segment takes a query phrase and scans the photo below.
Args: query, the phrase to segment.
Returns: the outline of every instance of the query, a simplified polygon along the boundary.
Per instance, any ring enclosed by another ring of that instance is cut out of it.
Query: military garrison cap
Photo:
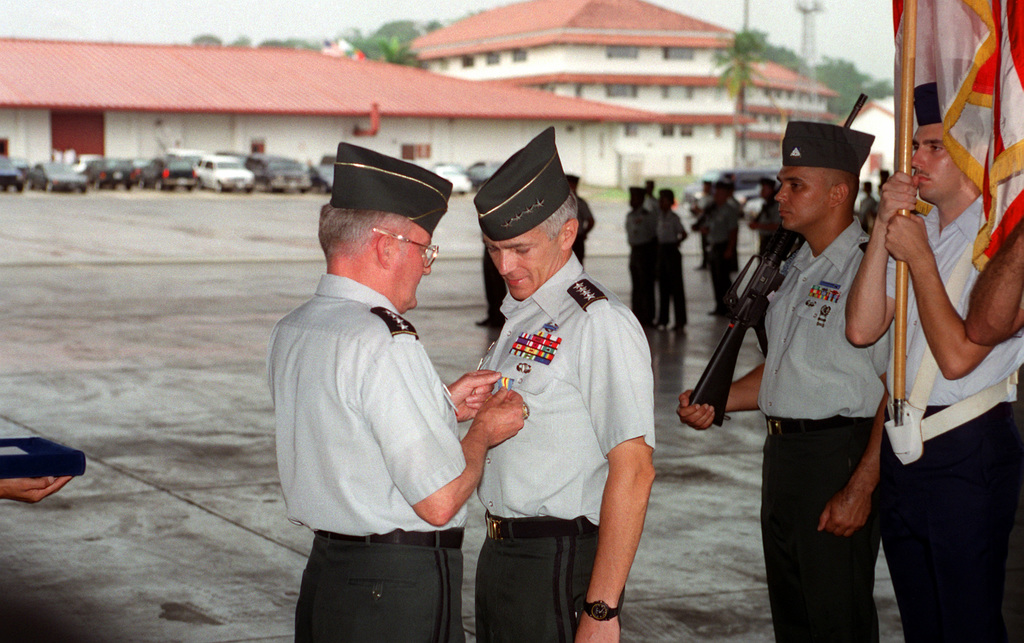
[[[554,127],[549,127],[508,159],[480,189],[474,199],[482,231],[489,239],[497,241],[510,239],[529,231],[545,220],[566,201],[570,194],[568,182],[562,168],[555,144]]]
[[[914,107],[917,119],[918,126],[921,126],[943,122],[941,111],[939,104],[937,92],[937,83],[932,82],[916,86],[914,92]]]
[[[452,187],[450,182],[422,167],[357,146],[342,142],[338,148],[334,171],[334,180],[331,201],[333,207],[345,209],[381,211],[407,217],[431,234],[447,209]]]
[[[831,124],[799,121],[791,121],[787,127],[782,146],[783,166],[796,166],[817,167],[840,170],[859,175],[861,167],[869,155],[874,136],[861,132]]]

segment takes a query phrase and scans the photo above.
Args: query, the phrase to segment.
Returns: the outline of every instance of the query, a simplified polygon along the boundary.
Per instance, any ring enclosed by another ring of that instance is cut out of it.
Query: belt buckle
[[[771,418],[767,418],[768,434],[771,435],[782,435],[782,421],[779,419]]]
[[[500,527],[500,522],[489,515],[486,516],[487,536],[494,540],[500,540],[502,539]]]

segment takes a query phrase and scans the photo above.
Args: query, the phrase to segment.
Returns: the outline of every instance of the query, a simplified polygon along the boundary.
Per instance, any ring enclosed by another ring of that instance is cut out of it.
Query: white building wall
[[[0,109],[0,138],[8,139],[8,156],[26,158],[33,164],[49,160],[51,153],[51,135],[49,110],[38,110]]]
[[[478,80],[564,73],[588,73],[631,74],[709,75],[715,74],[715,49],[703,48],[691,48],[692,59],[665,59],[663,47],[639,47],[635,58],[608,57],[608,46],[571,44],[567,45],[550,45],[527,49],[525,60],[514,61],[512,49],[464,56],[455,56],[428,61],[426,65],[429,70],[465,79]],[[473,60],[471,67],[464,66],[463,58]]]
[[[589,186],[626,187],[651,176],[682,176],[688,167],[695,174],[732,165],[733,136],[731,127],[694,126],[690,136],[682,136],[677,124],[671,136],[664,136],[661,124],[641,123],[628,126],[624,123],[554,122],[527,120],[472,120],[383,117],[377,135],[357,137],[353,133],[355,126],[368,127],[369,118],[118,112],[105,113],[105,145],[108,156],[143,158],[159,156],[169,148],[180,147],[203,150],[247,152],[253,140],[262,140],[267,153],[289,156],[305,163],[317,163],[323,155],[333,156],[340,141],[346,141],[401,158],[404,145],[419,145],[431,155],[414,160],[428,168],[438,163],[457,163],[467,166],[478,161],[503,161],[550,124],[555,126],[561,161],[566,172],[579,174]],[[9,139],[11,155],[27,157],[33,163],[49,159],[51,138],[49,113],[41,110],[0,110],[0,135]]]

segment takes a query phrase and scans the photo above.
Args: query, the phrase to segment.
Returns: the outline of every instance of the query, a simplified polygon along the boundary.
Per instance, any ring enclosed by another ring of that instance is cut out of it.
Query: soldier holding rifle
[[[869,348],[855,348],[845,338],[845,298],[863,255],[859,245],[868,239],[853,216],[860,169],[867,157],[873,137],[850,129],[819,123],[790,122],[783,143],[783,167],[778,176],[782,186],[777,195],[783,228],[803,234],[807,242],[784,267],[785,279],[769,305],[766,319],[767,345],[766,362],[730,385],[726,411],[761,410],[766,416],[768,434],[764,448],[761,522],[767,577],[776,640],[878,641],[878,622],[873,600],[874,569],[879,541],[875,497],[884,388],[880,377],[885,371],[889,348],[885,338]],[[710,404],[690,404],[691,390],[680,394],[677,412],[682,422],[698,430],[710,427],[716,411]]]

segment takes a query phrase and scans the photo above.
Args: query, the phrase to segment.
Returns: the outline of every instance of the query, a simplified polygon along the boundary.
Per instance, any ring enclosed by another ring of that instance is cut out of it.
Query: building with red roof
[[[327,55],[314,51],[268,48],[191,46],[0,39],[0,153],[27,157],[33,162],[48,159],[55,150],[123,157],[154,157],[174,148],[278,154],[313,163],[334,152],[339,141],[347,141],[427,165],[505,159],[547,125],[556,126],[560,155],[567,170],[586,176],[589,183],[618,186],[631,179],[622,173],[632,159],[643,163],[643,151],[664,124],[683,125],[683,116],[562,96],[505,83],[482,83],[436,74],[421,69]],[[642,131],[640,136],[626,136],[629,129]]]
[[[747,161],[754,165],[778,158],[785,121],[792,117],[813,120],[835,121],[825,103],[835,92],[776,63],[761,63],[746,97],[750,108],[741,114],[718,80],[722,70],[716,59],[732,45],[732,31],[641,0],[528,0],[482,12],[416,39],[411,47],[427,69],[457,77],[476,80],[499,80],[518,87],[533,87],[563,95],[672,115],[673,121],[660,124],[660,138],[675,143],[675,152],[662,163],[648,157],[648,174],[692,174],[734,164],[739,132],[748,132]]]

